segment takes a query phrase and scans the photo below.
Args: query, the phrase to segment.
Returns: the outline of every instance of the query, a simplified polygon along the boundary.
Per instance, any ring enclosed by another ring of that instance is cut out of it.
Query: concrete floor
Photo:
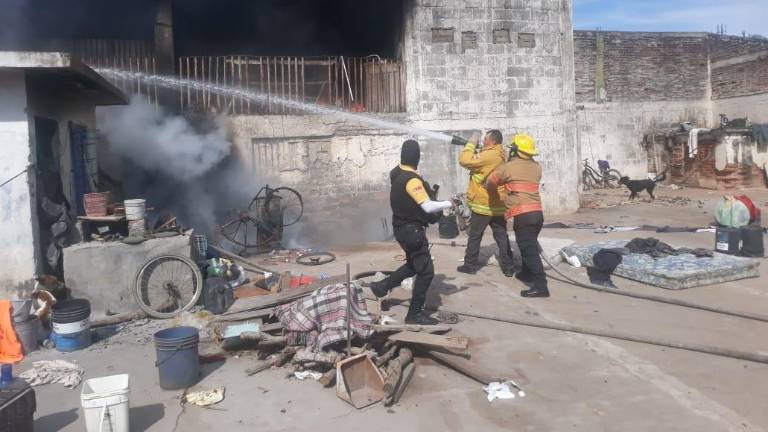
[[[472,361],[491,374],[516,378],[527,393],[527,398],[489,402],[480,385],[444,367],[419,358],[416,373],[401,402],[390,409],[376,405],[358,411],[337,398],[333,390],[314,383],[285,379],[285,370],[269,370],[249,378],[243,373],[256,359],[243,357],[207,366],[200,387],[226,386],[226,400],[210,409],[179,406],[180,391],[163,391],[158,388],[150,334],[165,323],[155,322],[117,334],[108,340],[109,345],[70,354],[49,351],[32,354],[17,370],[24,370],[32,360],[55,358],[75,359],[86,368],[86,378],[128,372],[131,377],[131,422],[133,431],[263,430],[268,431],[333,431],[363,428],[368,431],[558,430],[665,431],[756,431],[768,429],[768,365],[640,344],[466,318],[454,330],[471,338]],[[680,341],[694,342],[768,354],[767,324],[589,291],[550,280],[551,299],[520,299],[521,284],[502,276],[498,267],[490,264],[473,277],[455,273],[464,248],[435,245],[432,250],[438,275],[430,295],[430,305],[443,308],[559,322]],[[573,215],[548,217],[548,221],[587,222],[610,225],[708,225],[719,192],[662,189],[656,203],[643,202],[596,210],[585,209]],[[664,290],[621,279],[614,281],[623,290],[649,293],[768,315],[768,290],[764,277],[679,291]],[[84,431],[78,389],[70,390],[56,384],[37,387],[38,409],[35,422],[37,431]],[[399,250],[394,243],[376,243],[338,251],[339,260],[316,270],[328,274],[342,274],[345,262],[351,263],[353,272],[397,267]],[[677,246],[712,247],[713,234],[656,234],[651,232],[595,234],[588,230],[548,229],[541,236],[567,238],[583,243],[604,239],[654,236]],[[626,193],[614,191],[596,197],[600,203],[619,202]],[[768,201],[767,191],[748,191],[761,205]],[[667,205],[673,195],[694,198],[690,203]],[[315,269],[285,264],[278,268],[308,273]],[[577,278],[585,278],[584,269],[560,268]],[[491,255],[495,248],[488,234],[484,254]],[[407,297],[400,289],[396,296]],[[760,265],[764,276],[768,267]]]

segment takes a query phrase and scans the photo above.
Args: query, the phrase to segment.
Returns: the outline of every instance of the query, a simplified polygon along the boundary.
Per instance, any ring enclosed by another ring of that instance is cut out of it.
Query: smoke
[[[149,207],[155,208],[150,220],[167,211],[176,216],[182,225],[208,235],[216,235],[217,226],[230,218],[233,210],[247,208],[259,185],[258,179],[243,167],[232,151],[232,144],[228,138],[223,118],[196,118],[194,124],[185,118],[165,112],[139,97],[133,97],[129,106],[100,108],[97,112],[99,126],[106,141],[106,154],[100,156],[100,169],[119,184],[121,190],[114,194],[122,199],[131,198],[145,198]]]
[[[170,116],[138,96],[134,96],[128,106],[113,109],[111,115],[105,117],[102,129],[110,143],[112,151],[150,173],[159,173],[179,181],[185,182],[199,177],[209,171],[230,154],[231,144],[228,140],[220,118],[216,120],[212,130],[205,132],[196,131],[185,118],[178,116]]]

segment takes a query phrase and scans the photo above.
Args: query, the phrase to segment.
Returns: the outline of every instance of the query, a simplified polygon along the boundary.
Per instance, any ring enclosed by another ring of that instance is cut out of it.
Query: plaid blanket
[[[279,307],[275,312],[283,327],[287,332],[289,343],[293,344],[306,345],[308,349],[315,352],[324,348],[329,345],[342,340],[346,340],[347,332],[347,291],[344,283],[326,286],[316,290],[309,296]],[[372,316],[368,313],[362,289],[356,283],[352,283],[350,288],[353,293],[353,300],[351,306],[351,332],[363,338],[369,337],[373,332],[372,328],[373,320]]]

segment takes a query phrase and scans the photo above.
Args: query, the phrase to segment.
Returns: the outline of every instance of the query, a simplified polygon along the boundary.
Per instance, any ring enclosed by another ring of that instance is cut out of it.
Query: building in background
[[[0,144],[3,152],[0,161],[0,221],[0,260],[3,264],[0,274],[0,287],[8,295],[28,293],[33,288],[35,276],[42,274],[61,275],[61,247],[68,242],[74,218],[82,212],[83,194],[94,190],[99,182],[95,142],[89,132],[95,129],[95,106],[127,103],[123,93],[87,66],[63,53],[19,52],[0,51]]]

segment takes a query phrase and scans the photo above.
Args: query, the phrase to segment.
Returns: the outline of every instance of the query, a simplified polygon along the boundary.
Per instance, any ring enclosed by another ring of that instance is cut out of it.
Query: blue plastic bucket
[[[199,367],[198,350],[199,334],[197,329],[193,327],[175,327],[162,330],[154,334],[157,361],[155,365],[158,369],[160,388],[168,390],[176,390],[189,387],[197,383],[199,376]]]
[[[59,334],[55,332],[51,332],[51,338],[54,343],[57,350],[63,352],[71,352],[86,348],[91,344],[91,332],[89,327],[88,329],[75,333],[63,334]]]

